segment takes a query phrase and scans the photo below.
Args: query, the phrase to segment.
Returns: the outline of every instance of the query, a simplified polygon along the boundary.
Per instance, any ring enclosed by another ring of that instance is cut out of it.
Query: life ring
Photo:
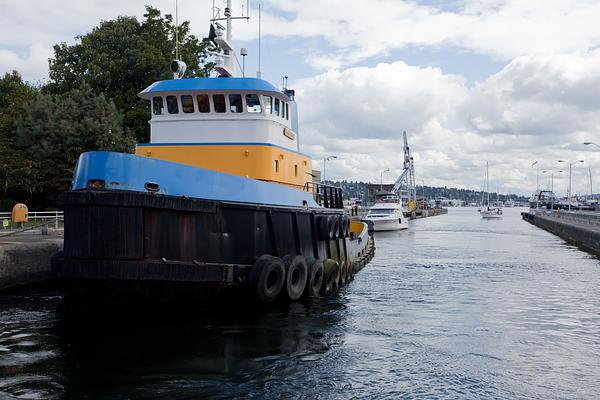
[[[251,289],[257,296],[260,302],[264,304],[268,304],[277,298],[283,286],[285,274],[284,263],[280,258],[269,255],[262,255],[256,261],[250,272],[249,281],[249,285]]]
[[[288,298],[292,301],[298,300],[302,295],[306,285],[308,273],[308,269],[305,258],[299,255],[287,255],[282,258],[285,265],[285,286]]]
[[[324,268],[324,279],[321,288],[321,294],[325,294],[330,293],[337,290],[338,284],[338,280],[339,265],[336,261],[331,259],[328,259],[323,262]]]
[[[323,261],[309,257],[306,261],[308,268],[308,277],[304,294],[310,297],[318,297],[324,280],[324,270]]]

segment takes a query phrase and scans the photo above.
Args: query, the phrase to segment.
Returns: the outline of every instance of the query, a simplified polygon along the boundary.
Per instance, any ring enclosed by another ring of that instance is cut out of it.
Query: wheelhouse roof
[[[149,99],[152,95],[162,92],[191,91],[253,91],[274,92],[284,96],[286,95],[280,91],[267,81],[255,78],[240,78],[235,77],[231,78],[189,78],[158,81],[149,86],[137,95],[140,97]]]

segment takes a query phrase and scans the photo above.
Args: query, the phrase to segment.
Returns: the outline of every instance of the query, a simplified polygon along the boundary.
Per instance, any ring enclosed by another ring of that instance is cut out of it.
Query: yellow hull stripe
[[[274,146],[237,144],[233,145],[216,145],[204,144],[199,146],[181,145],[159,145],[146,144],[136,147],[136,155],[144,156],[212,170],[250,178],[274,182],[302,188],[307,181],[312,181],[312,166],[310,158],[302,154]]]

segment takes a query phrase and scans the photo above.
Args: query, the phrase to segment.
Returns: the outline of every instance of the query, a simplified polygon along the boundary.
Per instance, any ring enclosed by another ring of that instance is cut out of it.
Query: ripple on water
[[[150,320],[139,326],[124,322],[82,326],[55,312],[59,296],[44,291],[0,298],[0,395],[42,399],[54,397],[120,399],[130,398],[365,399],[435,398],[440,399],[556,399],[595,398],[600,390],[600,262],[563,241],[520,220],[519,209],[507,209],[501,221],[482,221],[474,209],[452,209],[448,215],[411,222],[410,232],[394,232],[376,236],[377,256],[339,295],[304,305],[300,304],[258,312],[232,310],[196,316],[184,321]]]

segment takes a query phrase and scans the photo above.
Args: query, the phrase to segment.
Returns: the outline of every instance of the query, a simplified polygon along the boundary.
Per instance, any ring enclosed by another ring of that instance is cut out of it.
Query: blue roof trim
[[[147,182],[154,182],[160,185],[160,194],[175,196],[186,196],[192,198],[255,204],[265,204],[283,206],[320,208],[309,192],[279,184],[266,182],[166,161],[123,153],[96,151],[81,154],[76,166],[72,186],[73,190],[86,189],[90,179],[104,180],[108,190],[124,190],[148,193],[143,185]]]
[[[146,94],[162,92],[183,91],[226,91],[230,90],[251,91],[260,91],[275,92],[287,97],[285,94],[280,91],[270,83],[264,80],[255,78],[185,78],[181,79],[177,79],[158,81],[149,86],[138,94],[141,97]]]
[[[294,153],[307,157],[311,158],[309,155],[290,149],[275,144],[263,142],[215,142],[195,143],[177,142],[172,143],[139,143],[136,145],[141,147],[148,146],[208,146],[212,145],[225,146],[229,145],[234,146],[244,145],[253,146],[267,146],[274,147]]]

